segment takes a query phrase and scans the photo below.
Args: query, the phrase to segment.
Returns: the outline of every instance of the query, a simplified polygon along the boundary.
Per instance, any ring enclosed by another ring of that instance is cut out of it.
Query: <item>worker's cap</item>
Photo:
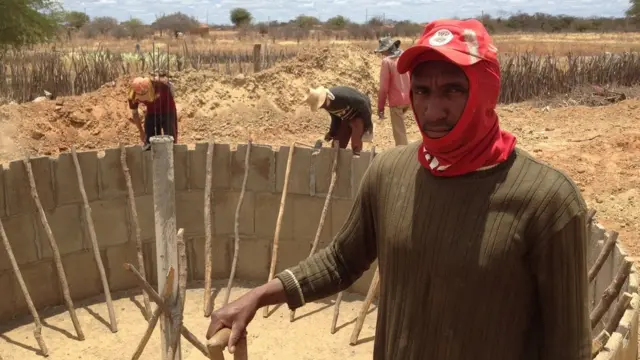
[[[151,79],[147,77],[137,77],[132,80],[131,85],[132,90],[135,94],[137,100],[142,101],[151,101],[154,96]]]
[[[482,23],[475,19],[463,20],[445,20],[437,20],[428,24],[417,43],[404,51],[398,60],[397,69],[401,74],[411,70],[420,63],[426,60],[425,56],[432,52],[439,53],[452,62],[460,66],[469,66],[483,60],[499,65],[497,57],[497,49],[494,45],[490,36]]]

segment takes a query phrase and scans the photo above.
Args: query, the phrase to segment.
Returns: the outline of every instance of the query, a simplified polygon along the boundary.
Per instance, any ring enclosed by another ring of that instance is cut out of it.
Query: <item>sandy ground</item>
[[[270,310],[271,315],[265,319],[260,310],[248,329],[248,349],[250,358],[254,360],[333,360],[338,359],[371,360],[376,314],[375,305],[372,306],[360,334],[360,342],[355,346],[349,345],[349,339],[362,303],[362,297],[348,293],[342,300],[336,334],[330,334],[334,297],[323,302],[311,303],[296,311],[296,321],[289,323],[289,309],[285,306]],[[84,341],[76,340],[73,326],[67,312],[62,308],[51,309],[41,315],[43,322],[43,337],[50,351],[48,359],[55,360],[85,359],[90,360],[115,360],[130,359],[147,327],[141,312],[142,297],[139,293],[126,293],[114,294],[114,301],[119,331],[114,334],[109,330],[107,304],[93,300],[76,304],[77,314],[86,337]],[[31,317],[22,318],[23,325],[4,324],[0,332],[0,357],[4,360],[39,360],[44,358],[38,353],[38,346],[33,336],[33,326]],[[203,289],[188,289],[184,316],[186,326],[204,343],[209,320],[203,316],[202,309]],[[160,360],[160,329],[158,324],[140,359],[145,360]],[[182,360],[207,360],[204,356],[183,338],[182,343]],[[255,284],[242,282],[232,289],[231,300],[240,296]],[[225,289],[218,295],[215,302],[217,308],[222,304]],[[214,282],[214,288],[226,287],[226,282]],[[228,353],[225,358],[232,359]]]

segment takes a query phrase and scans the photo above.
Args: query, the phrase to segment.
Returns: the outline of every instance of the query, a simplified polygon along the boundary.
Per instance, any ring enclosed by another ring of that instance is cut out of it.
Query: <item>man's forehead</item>
[[[466,76],[460,67],[452,63],[444,61],[426,61],[416,66],[412,72],[412,81],[420,82],[421,81],[427,81],[432,78],[447,79],[453,81],[466,81]]]

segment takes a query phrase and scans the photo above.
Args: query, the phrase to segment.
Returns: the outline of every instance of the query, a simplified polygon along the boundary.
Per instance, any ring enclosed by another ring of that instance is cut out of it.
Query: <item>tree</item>
[[[183,13],[179,12],[171,14],[162,16],[156,19],[151,25],[151,27],[157,30],[162,31],[173,31],[186,32],[189,30],[199,27],[200,24],[198,20]]]
[[[91,21],[90,26],[96,30],[100,35],[105,35],[111,32],[118,27],[118,22],[115,18],[111,17],[96,17]]]
[[[640,21],[640,0],[631,0],[630,2],[630,6],[628,10],[626,10],[626,14],[627,16]]]
[[[302,29],[308,30],[312,28],[314,26],[320,24],[320,22],[316,17],[304,15],[300,15],[292,21],[297,26]]]
[[[327,20],[326,22],[332,29],[341,30],[345,28],[350,22],[349,20],[341,15],[338,15]]]
[[[62,8],[60,4],[54,0],[2,0],[0,3],[0,50],[5,50],[9,48],[17,48],[26,45],[35,44],[52,39],[55,35],[59,25],[59,15]]]
[[[87,14],[83,12],[73,11],[69,11],[64,14],[64,19],[67,24],[77,30],[85,25],[90,22],[90,18]]]
[[[137,40],[144,38],[149,33],[148,28],[141,20],[136,18],[132,18],[132,19],[125,21],[120,24],[126,31],[128,35]]]
[[[244,26],[250,24],[252,20],[252,16],[250,12],[247,10],[243,8],[235,8],[230,11],[230,21],[237,27]]]

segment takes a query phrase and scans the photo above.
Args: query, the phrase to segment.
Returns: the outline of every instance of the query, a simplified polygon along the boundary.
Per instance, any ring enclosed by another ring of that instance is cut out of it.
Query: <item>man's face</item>
[[[461,68],[451,63],[443,61],[428,61],[420,64],[412,71],[411,85],[413,106],[421,129],[429,138],[441,138],[450,132],[458,122],[465,108],[469,92],[469,81]]]

